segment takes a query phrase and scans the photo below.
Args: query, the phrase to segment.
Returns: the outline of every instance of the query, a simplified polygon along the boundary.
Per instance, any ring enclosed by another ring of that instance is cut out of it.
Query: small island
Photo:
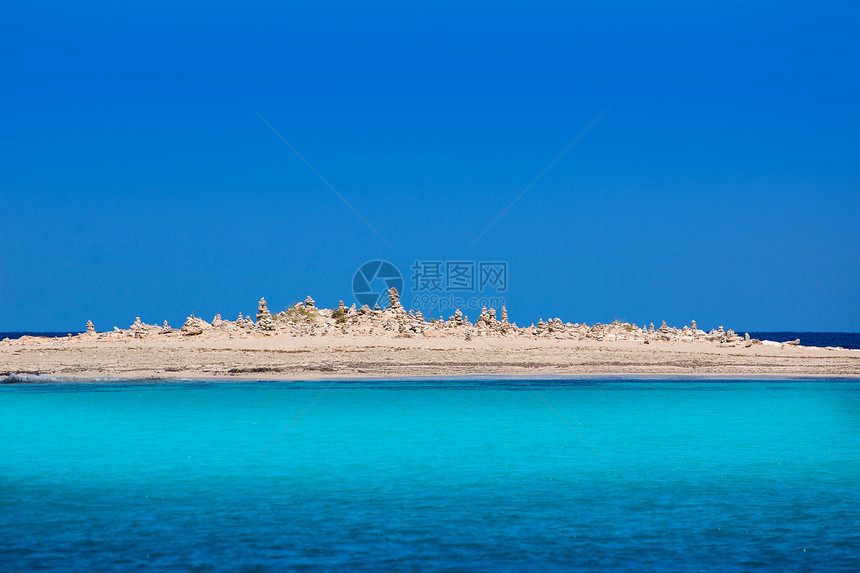
[[[255,318],[240,315],[233,322],[216,315],[210,322],[191,314],[180,328],[147,324],[137,318],[129,328],[100,332],[88,321],[85,332],[65,338],[24,337],[0,342],[0,374],[6,381],[172,379],[265,379],[298,380],[329,378],[506,377],[729,377],[860,377],[860,351],[840,348],[803,347],[796,341],[784,342],[760,341],[721,327],[708,332],[698,329],[695,321],[681,328],[627,323],[596,324],[572,323],[553,318],[522,327],[508,321],[507,309],[483,309],[473,324],[459,309],[452,316],[429,319],[401,305],[396,289],[389,290],[387,308],[339,304],[335,309],[318,308],[312,298],[273,315],[261,298]]]

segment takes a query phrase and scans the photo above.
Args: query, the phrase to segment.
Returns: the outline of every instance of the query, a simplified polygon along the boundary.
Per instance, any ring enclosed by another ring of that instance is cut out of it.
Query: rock
[[[391,287],[388,292],[389,296],[389,309],[397,313],[405,312],[399,300],[399,293],[395,287]]]
[[[171,327],[169,325],[167,320],[165,318],[162,329],[167,330],[171,329]]]
[[[217,327],[221,326],[223,321],[221,316],[220,314],[216,314],[211,324],[213,327]]]
[[[94,325],[91,320],[88,320],[86,326],[86,334],[91,335],[95,335],[96,331]]]
[[[310,297],[312,296],[307,296],[307,297],[304,302],[305,309],[306,308],[315,308],[315,301]]]
[[[341,300],[340,299],[338,306],[337,311],[341,313],[346,313],[346,307],[343,301]]]
[[[487,311],[487,307],[483,306],[480,314],[476,320],[475,326],[479,328],[487,328],[490,324],[490,316]]]
[[[800,339],[796,339],[794,340],[790,341],[786,341],[782,344],[793,346],[798,346],[800,343]]]
[[[506,308],[503,304],[501,311],[501,322],[504,324],[508,324],[508,315],[506,309]]]
[[[133,324],[131,325],[129,329],[133,331],[139,331],[144,329],[145,327],[143,323],[141,321],[140,317],[136,317],[136,318]]]
[[[275,330],[275,326],[271,315],[267,307],[267,304],[265,298],[261,298],[258,304],[258,311],[256,316],[257,320],[256,328],[261,331],[268,332]],[[313,301],[311,301],[311,306],[313,305]]]
[[[198,335],[203,332],[203,326],[202,321],[198,318],[194,317],[193,312],[186,320],[181,330],[185,335],[189,336]]]
[[[464,324],[463,314],[461,310],[456,308],[453,318],[454,321],[457,326],[460,326]]]
[[[371,309],[370,309],[369,305],[365,304],[358,310],[358,314],[363,315],[367,315],[371,313]]]

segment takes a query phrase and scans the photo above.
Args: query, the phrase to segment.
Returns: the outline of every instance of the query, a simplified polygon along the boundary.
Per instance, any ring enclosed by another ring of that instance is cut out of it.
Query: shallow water
[[[610,568],[624,570],[860,570],[860,381],[647,382],[576,381],[35,384],[0,386],[0,569],[105,571],[135,569],[252,571],[297,569],[402,570],[545,570]]]

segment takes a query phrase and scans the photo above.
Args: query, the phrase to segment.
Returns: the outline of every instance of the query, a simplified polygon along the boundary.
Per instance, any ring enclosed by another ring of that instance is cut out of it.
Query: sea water
[[[92,383],[8,385],[0,387],[0,570],[107,571],[149,569],[171,571],[392,570],[720,570],[860,570],[860,381],[618,381],[604,380],[185,383]]]

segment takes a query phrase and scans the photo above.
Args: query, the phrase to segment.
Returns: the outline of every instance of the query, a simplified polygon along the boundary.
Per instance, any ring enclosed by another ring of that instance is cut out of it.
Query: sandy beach
[[[762,377],[860,377],[860,350],[800,346],[797,341],[782,343],[755,340],[722,327],[705,332],[693,322],[681,328],[616,322],[592,325],[565,323],[557,318],[522,327],[508,321],[504,306],[498,319],[494,310],[484,308],[474,324],[458,310],[449,319],[429,320],[400,306],[396,289],[391,288],[387,310],[347,307],[341,302],[337,309],[318,308],[311,297],[283,312],[271,315],[264,298],[259,301],[256,320],[240,315],[235,322],[216,315],[210,323],[191,314],[180,329],[144,323],[138,316],[129,328],[98,333],[90,321],[84,334],[63,338],[24,337],[0,342],[0,375],[11,381],[48,377],[75,380],[110,379],[274,379],[464,377],[587,377],[591,376]]]
[[[26,374],[76,380],[97,379],[280,379],[361,378],[539,376],[546,377],[612,376],[821,377],[860,377],[860,351],[781,345],[724,346],[707,342],[659,342],[575,340],[548,338],[476,338],[471,340],[426,337],[394,338],[385,336],[343,335],[300,337],[285,335],[233,338],[226,336],[177,336],[107,339],[82,336],[60,339],[28,338],[0,343],[0,375]]]

